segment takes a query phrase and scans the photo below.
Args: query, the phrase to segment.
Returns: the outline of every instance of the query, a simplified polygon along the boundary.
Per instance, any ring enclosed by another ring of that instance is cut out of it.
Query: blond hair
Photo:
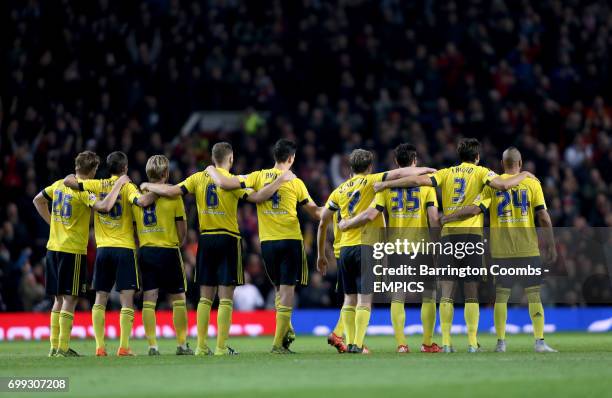
[[[79,153],[75,159],[75,169],[77,173],[87,175],[94,171],[96,171],[100,163],[100,159],[98,155],[91,151],[87,150]]]
[[[154,155],[149,158],[146,165],[146,173],[149,180],[159,180],[163,179],[168,171],[169,165],[169,161],[167,157],[163,155]]]

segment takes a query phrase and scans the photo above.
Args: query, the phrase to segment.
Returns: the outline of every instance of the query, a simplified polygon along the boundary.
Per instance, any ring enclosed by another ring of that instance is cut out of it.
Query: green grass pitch
[[[300,354],[285,356],[268,354],[272,337],[250,338],[231,338],[231,345],[242,353],[236,357],[178,357],[174,355],[174,340],[160,340],[162,357],[146,357],[146,343],[142,340],[133,341],[132,346],[140,356],[131,358],[93,357],[94,341],[74,341],[73,348],[87,356],[80,358],[47,358],[48,342],[0,342],[0,376],[70,376],[70,393],[20,393],[12,396],[137,397],[266,397],[279,396],[292,398],[303,397],[425,397],[429,396],[468,397],[518,397],[525,396],[548,397],[582,396],[603,397],[610,396],[612,389],[612,334],[556,334],[548,336],[547,342],[562,352],[555,354],[536,354],[532,352],[532,337],[527,335],[508,335],[508,352],[502,355],[491,352],[496,338],[488,334],[481,336],[481,343],[489,352],[474,354],[464,353],[467,342],[465,336],[454,336],[454,344],[460,352],[453,354],[395,354],[393,337],[367,337],[367,343],[373,352],[371,356],[338,354],[327,345],[324,337],[299,336],[293,347]],[[420,336],[409,336],[409,343],[414,352],[419,346]],[[116,349],[117,341],[111,341],[108,348]],[[10,395],[0,392],[0,397]]]

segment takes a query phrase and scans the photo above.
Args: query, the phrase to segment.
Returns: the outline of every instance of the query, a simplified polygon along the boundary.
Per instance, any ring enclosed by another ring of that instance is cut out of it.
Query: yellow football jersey
[[[384,181],[387,173],[376,173],[367,175],[357,174],[347,180],[341,184],[333,191],[328,199],[326,206],[333,211],[340,211],[340,219],[352,217],[366,210],[373,201],[375,194],[373,187],[374,183]],[[342,232],[339,247],[353,246],[372,243],[378,236],[380,229],[384,227],[384,217],[381,215],[371,222],[359,228],[350,229]]]
[[[248,196],[248,192],[243,189],[239,189],[228,191],[218,188],[209,174],[205,170],[192,175],[179,184],[184,193],[190,193],[195,194],[198,213],[199,226],[201,234],[229,234],[240,238],[240,234],[237,221],[237,207],[240,199],[244,199]],[[232,177],[233,175],[225,169],[217,168],[217,171],[225,176]]]
[[[459,165],[439,170],[431,175],[432,184],[441,188],[443,214],[449,215],[453,213],[458,209],[471,204],[482,191],[485,186],[492,180],[497,177],[496,173],[485,167],[480,166],[470,163],[464,162]],[[483,214],[480,215],[461,220],[450,222],[444,225],[442,231],[442,235],[455,234],[477,234],[482,235],[482,229],[484,222]]]
[[[405,238],[414,241],[429,240],[429,226],[427,209],[431,206],[438,207],[438,203],[435,188],[424,186],[423,187],[403,188],[393,188],[384,190],[377,193],[370,207],[375,208],[381,212],[387,209],[388,219],[388,227],[392,228],[392,234],[391,239],[400,238]]]
[[[334,256],[339,259],[340,253],[340,247],[339,245],[341,237],[342,232],[339,228],[338,223],[338,219],[339,213],[340,212],[336,211],[333,216],[333,229],[334,237],[333,246]]]
[[[121,188],[120,193],[112,209],[107,213],[97,212],[94,223],[94,227],[97,247],[120,247],[124,248],[135,249],[133,221],[133,215],[131,209],[131,204],[141,195],[137,187],[132,183],[127,183]],[[112,176],[111,178],[105,179],[95,179],[78,181],[81,189],[94,193],[102,201],[111,191],[118,176]]]
[[[145,208],[133,205],[132,209],[140,246],[163,247],[174,248],[180,245],[179,238],[176,226],[176,221],[185,220],[186,216],[183,201],[181,197],[169,198],[163,197],[159,197],[153,204]]]
[[[490,225],[490,244],[492,256],[496,258],[509,258],[539,256],[538,238],[535,227],[535,213],[539,210],[546,208],[543,192],[540,182],[531,178],[526,178],[518,186],[506,191],[500,191],[487,186],[482,193],[473,203],[483,210],[489,209]],[[514,176],[509,174],[502,174],[501,178],[506,179]]]
[[[48,250],[77,254],[86,254],[89,235],[89,228],[91,208],[96,202],[96,196],[90,192],[73,190],[67,187],[63,184],[63,180],[58,180],[51,185],[45,188],[42,193],[45,198],[52,203],[50,229],[49,239],[47,245]]]
[[[312,200],[304,183],[299,177],[284,183],[283,183],[279,189],[269,200],[257,204],[257,210],[260,241],[287,240],[285,239],[299,240],[303,239],[297,214],[297,207],[313,201]],[[257,191],[271,183],[281,175],[284,171],[272,168],[253,172],[241,178],[242,188],[251,188]]]

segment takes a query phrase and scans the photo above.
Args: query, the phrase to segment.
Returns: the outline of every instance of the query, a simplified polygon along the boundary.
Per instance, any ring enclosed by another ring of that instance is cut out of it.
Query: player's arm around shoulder
[[[385,189],[394,188],[404,188],[422,186],[435,186],[432,179],[429,174],[437,172],[435,169],[424,167],[407,167],[389,171],[386,175],[386,178],[382,181],[374,183],[374,191],[379,192]]]
[[[114,205],[118,197],[121,190],[125,184],[130,182],[130,178],[126,175],[122,175],[124,176],[119,177],[114,184],[112,189],[108,195],[101,201],[96,200],[93,204],[92,208],[97,211],[104,213],[108,213]]]
[[[271,198],[274,194],[283,184],[288,183],[295,180],[296,178],[295,174],[292,171],[288,170],[283,173],[271,183],[263,187],[257,191],[251,191],[246,198],[247,201],[254,203],[260,203],[265,201]]]
[[[188,191],[184,190],[182,185],[171,185],[159,183],[142,182],[139,189],[143,192],[149,192],[137,200],[141,202],[148,193],[154,194],[153,201],[147,205],[143,204],[142,207],[146,207],[156,200],[158,196],[171,198],[183,195]],[[138,205],[141,206],[140,202]]]
[[[215,166],[209,165],[205,170],[214,182],[216,186],[226,190],[232,190],[241,188],[242,184],[238,176],[228,176],[224,175],[217,170]]]

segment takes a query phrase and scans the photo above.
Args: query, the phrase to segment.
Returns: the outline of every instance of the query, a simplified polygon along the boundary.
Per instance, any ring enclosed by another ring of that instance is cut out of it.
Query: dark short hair
[[[290,140],[286,139],[279,139],[275,144],[272,149],[273,157],[276,162],[282,163],[287,161],[291,156],[295,155],[297,147],[296,143]]]
[[[395,159],[400,167],[406,167],[412,165],[416,160],[417,156],[416,147],[409,143],[402,143],[396,147],[394,151],[395,155]]]
[[[479,141],[475,138],[464,138],[459,142],[457,150],[459,158],[462,162],[475,162],[479,155],[480,149],[480,145]]]
[[[108,164],[109,171],[112,175],[116,175],[124,171],[128,164],[128,159],[126,154],[120,151],[116,151],[111,153],[107,156],[106,160],[107,166]]]
[[[80,173],[88,174],[97,169],[100,163],[100,159],[98,155],[91,151],[87,150],[79,153],[75,159],[75,170]]]
[[[220,142],[215,144],[212,148],[212,157],[213,161],[217,164],[221,164],[225,161],[227,157],[233,153],[233,149],[230,143],[226,142]]]
[[[349,162],[351,169],[353,173],[362,173],[366,171],[373,163],[373,156],[372,152],[362,149],[354,149],[349,156]]]

